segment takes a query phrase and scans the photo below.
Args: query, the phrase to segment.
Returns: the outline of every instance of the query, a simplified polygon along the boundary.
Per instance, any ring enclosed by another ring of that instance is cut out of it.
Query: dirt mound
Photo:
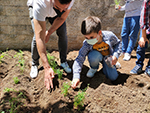
[[[23,51],[22,55],[23,55],[21,59],[17,56],[19,56],[18,51],[12,50],[4,52],[4,58],[2,58],[0,65],[0,112],[4,111],[7,112],[15,111],[18,113],[79,113],[123,113],[146,113],[150,112],[150,79],[147,75],[143,74],[137,75],[130,75],[129,73],[131,69],[135,66],[136,56],[135,51],[133,51],[131,61],[122,61],[122,55],[119,59],[120,64],[121,62],[122,68],[118,70],[119,76],[117,80],[113,83],[105,77],[101,70],[102,66],[100,65],[99,69],[96,73],[94,77],[89,79],[85,76],[89,68],[87,58],[84,64],[81,74],[81,82],[76,90],[70,89],[68,90],[69,94],[66,96],[63,95],[62,92],[63,83],[69,83],[72,79],[72,73],[67,75],[64,71],[62,79],[58,79],[58,76],[56,75],[53,81],[55,87],[51,91],[47,91],[44,85],[44,71],[42,65],[39,66],[39,76],[35,79],[31,79],[29,75],[31,66],[31,53],[28,51]],[[85,89],[87,88],[84,102],[84,106],[81,110],[73,109],[75,96],[81,90]],[[73,62],[78,54],[78,50],[69,52],[67,57],[69,65],[72,66]],[[59,58],[59,53],[56,51],[51,52],[51,56],[56,56],[54,57]],[[143,71],[150,55],[147,51],[145,63]],[[14,77],[18,77],[19,81],[16,85],[14,82]],[[59,66],[59,59],[56,60]],[[20,64],[22,62],[25,64]],[[89,83],[89,87],[87,87]],[[23,61],[20,60],[23,59]]]

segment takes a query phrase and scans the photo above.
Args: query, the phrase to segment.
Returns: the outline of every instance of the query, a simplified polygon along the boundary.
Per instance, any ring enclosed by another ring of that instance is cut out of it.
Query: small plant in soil
[[[47,57],[48,61],[55,74],[58,74],[58,79],[62,79],[63,69],[59,69],[57,64],[55,60],[56,60],[56,57],[52,56],[51,57],[49,53],[48,52]]]
[[[65,98],[68,94],[68,89],[69,89],[71,85],[69,83],[65,82],[64,81],[63,86],[61,89],[61,92],[64,96]]]
[[[4,59],[4,58],[7,54],[1,51],[0,50],[1,55],[0,56],[0,63],[2,63],[2,59]]]
[[[24,98],[26,98],[24,94],[22,93],[24,92],[19,91],[19,92],[14,90],[13,88],[11,91],[11,92],[15,94],[15,93],[18,95],[14,96],[11,95],[10,97],[9,95],[9,99],[8,100],[4,100],[3,104],[7,104],[7,102],[9,102],[10,108],[9,110],[8,108],[6,112],[12,113],[18,113],[18,111],[23,104],[24,104],[21,99]],[[11,90],[8,91],[9,88],[4,88],[8,90],[5,90],[5,92],[9,93],[10,91]],[[5,111],[3,111],[4,113],[5,113]]]
[[[122,0],[114,0],[114,4],[110,5],[113,6],[114,6],[118,7],[121,1]]]
[[[9,94],[10,91],[14,91],[14,89],[10,88],[6,88],[5,87],[4,92],[8,92]]]
[[[80,111],[84,106],[84,101],[86,93],[85,91],[86,91],[89,86],[89,83],[88,86],[84,89],[79,91],[78,93],[74,98],[74,109],[78,109]]]
[[[16,66],[20,66],[21,73],[23,74],[25,67],[25,60],[23,58],[23,53],[24,55],[23,51],[19,50],[19,51],[15,56],[14,54],[14,58],[18,58],[19,59],[18,62],[19,64]]]
[[[14,83],[17,84],[19,83],[19,81],[18,77],[13,77]]]

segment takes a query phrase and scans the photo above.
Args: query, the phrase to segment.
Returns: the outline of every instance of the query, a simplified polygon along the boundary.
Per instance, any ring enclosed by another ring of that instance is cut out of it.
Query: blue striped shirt
[[[79,53],[77,57],[74,62],[73,67],[73,79],[78,78],[80,79],[80,75],[82,67],[86,57],[91,50],[93,50],[93,46],[87,43],[85,39],[83,42],[83,45],[79,51]],[[103,39],[103,41],[109,45],[110,55],[112,55],[116,57],[117,58],[119,58],[120,53],[121,55],[122,50],[122,46],[121,42],[117,37],[115,34],[110,31],[102,31]]]

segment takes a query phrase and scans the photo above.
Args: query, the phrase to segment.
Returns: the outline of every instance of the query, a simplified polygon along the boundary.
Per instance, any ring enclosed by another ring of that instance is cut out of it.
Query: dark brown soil
[[[0,112],[5,111],[5,113],[10,111],[10,104],[9,100],[19,95],[19,91],[23,93],[22,97],[16,105],[17,107],[15,111],[18,113],[150,113],[150,80],[149,76],[145,75],[144,73],[137,75],[130,75],[130,70],[135,66],[136,56],[135,50],[132,53],[132,57],[130,61],[122,61],[123,55],[119,59],[120,64],[121,62],[122,68],[118,69],[119,77],[116,81],[112,83],[111,81],[106,78],[101,69],[102,68],[101,64],[99,69],[96,73],[94,77],[89,79],[85,76],[89,68],[89,65],[86,58],[81,74],[81,82],[76,90],[69,88],[69,95],[65,97],[61,92],[62,84],[65,82],[70,82],[72,79],[72,73],[70,74],[63,73],[63,77],[60,81],[57,76],[53,79],[54,87],[55,88],[48,92],[44,85],[44,71],[42,65],[39,66],[39,76],[35,79],[31,79],[29,74],[31,66],[31,53],[28,51],[24,51],[25,67],[23,74],[20,70],[20,66],[17,66],[18,62],[18,58],[13,58],[17,51],[13,50],[10,50],[6,52],[7,55],[2,59],[2,63],[0,63]],[[87,90],[86,89],[86,94],[84,103],[84,107],[80,110],[73,109],[74,97],[79,90],[86,88],[90,84]],[[75,59],[78,54],[78,50],[69,52],[67,57],[69,65],[72,66]],[[146,54],[146,58],[144,62],[143,72],[147,64],[150,54],[148,51]],[[59,56],[58,51],[52,51],[51,55],[59,58]],[[13,78],[16,77],[21,81],[17,84],[15,84]],[[4,92],[5,88],[10,88],[16,91]],[[58,58],[57,63],[59,64],[59,60]]]

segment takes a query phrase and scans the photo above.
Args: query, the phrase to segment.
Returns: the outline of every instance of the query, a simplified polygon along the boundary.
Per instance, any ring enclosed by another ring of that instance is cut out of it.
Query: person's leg
[[[130,31],[129,38],[130,36],[130,39],[127,49],[126,53],[132,54],[131,53],[133,50],[137,41],[139,29],[140,29],[140,25],[139,22],[140,16],[134,16],[136,17],[131,17]]]
[[[37,77],[38,73],[38,69],[39,61],[40,56],[39,56],[36,45],[35,32],[34,35],[32,39],[31,46],[31,50],[32,64],[30,75],[32,79],[33,78]],[[33,13],[32,12],[33,8],[29,8],[29,14],[31,21],[31,23],[33,31],[34,33],[34,28],[33,17]]]
[[[144,63],[143,64],[145,57],[145,50],[147,47],[148,46],[146,42],[145,47],[142,47],[142,48],[138,45],[136,52],[137,59],[136,64],[136,66],[129,72],[132,74],[139,74],[143,71],[142,70]],[[142,30],[140,30],[140,38],[142,35]]]
[[[58,41],[58,46],[60,55],[61,63],[66,62],[67,50],[67,46],[68,42],[67,37],[66,24],[66,22],[64,22],[57,30],[56,32],[59,38]]]
[[[145,75],[146,73],[149,77],[150,76],[150,57],[146,67],[145,71]],[[147,35],[147,38],[150,39],[150,35]]]
[[[31,49],[32,63],[33,67],[35,65],[39,65],[39,61],[40,55],[39,57],[38,51],[36,45],[36,43],[35,34],[34,34],[31,45]],[[32,18],[31,22],[33,30],[34,32],[34,27],[33,20]]]
[[[118,73],[116,67],[115,69],[115,65],[114,67],[109,67],[104,60],[102,61],[103,67],[103,72],[106,76],[106,77],[112,81],[116,80],[118,76]]]
[[[123,23],[121,34],[122,42],[122,52],[125,53],[127,49],[128,45],[128,42],[129,38],[128,40],[129,33],[129,29],[130,19],[131,18],[128,17],[124,18]]]
[[[103,58],[102,54],[96,50],[91,50],[93,51],[90,51],[88,55],[88,59],[91,69],[89,69],[89,71],[87,73],[87,77],[93,77],[99,67],[99,62],[101,62]]]

